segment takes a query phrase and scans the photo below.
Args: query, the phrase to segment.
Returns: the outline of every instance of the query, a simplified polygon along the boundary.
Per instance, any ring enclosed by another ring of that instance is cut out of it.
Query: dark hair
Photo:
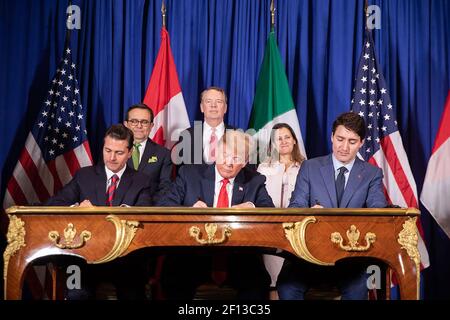
[[[148,111],[150,114],[150,123],[152,123],[154,118],[154,114],[152,109],[145,104],[141,103],[142,104],[135,104],[128,108],[130,109],[127,110],[126,119],[124,120],[128,121],[129,119],[129,115],[130,111],[134,110],[135,109],[139,109]]]
[[[354,132],[359,136],[361,140],[365,139],[366,133],[366,128],[365,123],[363,118],[357,114],[353,112],[347,112],[340,115],[339,115],[333,123],[332,132],[334,136],[336,130],[339,125],[343,125],[345,128]]]
[[[108,128],[106,132],[105,137],[109,137],[116,140],[126,140],[128,143],[128,148],[130,151],[133,146],[133,142],[134,138],[133,136],[133,132],[122,124],[115,124]]]
[[[298,140],[294,131],[290,125],[286,123],[279,123],[274,125],[272,129],[271,136],[269,144],[269,149],[268,149],[271,162],[272,160],[276,160],[272,158],[275,156],[275,155],[272,149],[272,143],[274,139],[275,131],[279,129],[285,128],[289,130],[292,136],[295,141],[292,152],[292,160],[300,164],[305,160],[305,156],[301,154],[299,146]]]
[[[223,94],[224,98],[225,105],[227,102],[227,96],[224,89],[219,87],[213,86],[211,86],[202,91],[200,97],[200,101],[202,101],[205,93],[211,90],[214,90],[219,92]]]

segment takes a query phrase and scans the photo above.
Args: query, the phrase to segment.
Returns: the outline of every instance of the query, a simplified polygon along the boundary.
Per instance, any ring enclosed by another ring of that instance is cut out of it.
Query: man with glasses
[[[265,177],[246,167],[252,149],[251,136],[237,130],[227,130],[217,144],[217,158],[214,164],[202,166],[182,166],[174,183],[169,193],[156,204],[160,206],[182,206],[202,208],[211,207],[223,208],[230,207],[239,208],[274,207],[273,203],[265,187]],[[240,252],[230,256],[227,262],[228,275],[220,276],[220,271],[211,273],[211,267],[214,261],[210,255],[204,254],[195,255],[195,260],[190,254],[167,256],[161,279],[164,293],[168,299],[193,299],[196,287],[212,278],[219,285],[228,284],[237,289],[239,299],[263,299],[267,297],[270,282],[270,278],[265,269],[260,255]]]
[[[128,166],[147,176],[149,180],[158,185],[158,194],[162,194],[166,192],[170,186],[171,182],[172,163],[170,157],[170,151],[167,149],[157,144],[149,138],[150,131],[154,125],[153,120],[154,116],[152,111],[146,104],[135,104],[128,109],[126,119],[123,124],[132,131],[134,136],[132,157],[128,161]]]
[[[133,168],[141,174],[146,176],[148,180],[154,182],[159,187],[154,197],[155,201],[164,196],[170,188],[171,184],[172,166],[170,155],[170,151],[164,147],[159,145],[150,139],[149,135],[154,125],[153,121],[154,117],[153,111],[145,104],[135,104],[128,109],[124,125],[133,131],[134,137],[132,157],[128,161],[128,166]],[[130,258],[130,264],[132,268],[129,273],[136,273],[135,277],[140,276],[142,285],[149,282],[148,278],[155,274],[157,267],[156,256],[147,254],[145,251],[140,251]]]

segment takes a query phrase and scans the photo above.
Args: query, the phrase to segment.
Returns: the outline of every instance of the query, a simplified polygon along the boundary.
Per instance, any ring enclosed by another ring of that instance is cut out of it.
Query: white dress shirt
[[[348,181],[349,176],[352,168],[355,162],[355,159],[354,159],[349,163],[344,165],[344,164],[335,158],[334,154],[332,154],[332,160],[334,169],[335,177],[334,175],[335,180],[336,180],[339,173],[339,167],[340,169],[343,165],[347,170],[348,171],[344,173],[345,180],[345,184],[344,189]]]

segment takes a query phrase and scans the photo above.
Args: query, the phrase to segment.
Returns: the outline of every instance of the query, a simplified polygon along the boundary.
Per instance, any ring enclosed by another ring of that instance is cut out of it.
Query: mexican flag
[[[257,83],[255,95],[249,124],[249,128],[255,129],[257,133],[255,136],[258,140],[260,157],[265,154],[270,140],[270,135],[272,127],[278,123],[287,123],[293,128],[298,140],[301,153],[306,157],[306,154],[302,137],[299,123],[293,100],[291,95],[285,71],[277,45],[273,29],[269,35],[267,42],[261,69]]]

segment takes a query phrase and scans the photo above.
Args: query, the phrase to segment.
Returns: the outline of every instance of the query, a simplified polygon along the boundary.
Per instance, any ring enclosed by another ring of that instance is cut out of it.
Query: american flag
[[[78,82],[75,76],[76,66],[72,59],[68,41],[66,41],[63,57],[51,83],[45,100],[42,105],[36,121],[29,134],[12,175],[8,183],[3,205],[5,209],[12,205],[26,205],[43,203],[64,185],[69,182],[80,167],[92,165],[92,158],[87,138],[86,123],[86,111],[81,102]]]
[[[387,198],[390,203],[404,207],[411,207],[418,208],[418,201],[416,185],[401,138],[396,117],[395,109],[391,102],[386,83],[376,59],[371,31],[366,30],[362,55],[359,62],[352,101],[352,111],[359,114],[365,121],[367,131],[365,141],[359,152],[362,158],[372,164],[381,168],[384,175],[383,181]],[[419,240],[419,250],[421,257],[422,267],[427,268],[429,264],[428,252],[423,241],[423,232],[419,219],[417,224],[420,235]]]

